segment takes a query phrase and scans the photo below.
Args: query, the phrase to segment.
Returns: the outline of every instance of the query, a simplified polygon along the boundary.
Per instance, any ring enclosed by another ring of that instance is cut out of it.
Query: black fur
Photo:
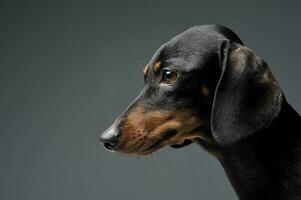
[[[287,102],[282,91],[265,62],[244,45],[235,33],[229,29],[218,25],[195,26],[175,37],[160,47],[148,64],[149,68],[145,78],[145,86],[140,95],[120,118],[120,124],[130,110],[138,104],[152,109],[171,110],[185,109],[201,117],[204,123],[208,125],[208,130],[200,132],[207,132],[206,136],[210,140],[198,140],[197,142],[217,157],[223,166],[232,184],[241,200],[250,200],[277,199],[292,200],[301,199],[301,117]],[[160,84],[161,77],[160,72],[155,72],[152,67],[158,60],[162,62],[163,67],[178,72],[179,76],[175,84],[168,86]],[[210,91],[208,95],[201,94],[200,89],[204,84]],[[187,140],[182,144],[172,145],[176,148],[188,145],[193,141]]]

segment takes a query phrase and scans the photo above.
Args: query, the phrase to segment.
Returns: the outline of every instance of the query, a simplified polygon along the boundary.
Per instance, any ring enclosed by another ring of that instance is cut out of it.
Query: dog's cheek
[[[140,127],[138,127],[127,121],[125,123],[124,122],[120,128],[119,145],[119,149],[124,152],[126,152],[134,148],[144,139],[145,139],[146,134],[144,130]],[[136,123],[139,124],[139,122]]]
[[[122,117],[121,123],[119,125],[119,147],[120,151],[126,152],[131,149],[134,148],[135,145],[141,141],[142,141],[146,134],[146,132],[144,129],[143,123],[142,116],[145,110],[139,107],[138,107],[136,108],[135,108],[130,111],[128,111],[126,115]]]
[[[134,150],[134,149],[138,150],[146,146],[157,138],[156,135],[159,132],[154,130],[162,124],[163,124],[170,119],[170,116],[163,112],[159,111],[153,111],[146,108],[142,106],[137,106],[132,109],[122,121],[119,128],[120,132],[119,145],[119,149],[122,151],[127,151],[131,149]],[[154,132],[156,134],[150,134]]]
[[[160,140],[164,139],[164,145],[174,145],[184,143],[186,139],[189,140],[195,138],[196,136],[190,134],[192,130],[201,125],[201,120],[197,116],[192,113],[188,111],[183,111],[151,110],[151,108],[146,108],[143,106],[137,106],[127,113],[119,128],[120,132],[119,141],[119,151],[127,153],[138,152],[144,149]],[[168,138],[165,137],[167,132],[171,131],[176,132],[175,136]]]

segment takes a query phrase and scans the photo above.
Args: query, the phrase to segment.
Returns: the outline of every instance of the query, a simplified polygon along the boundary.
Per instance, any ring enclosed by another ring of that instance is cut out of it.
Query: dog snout
[[[105,149],[109,151],[115,151],[118,144],[118,132],[115,126],[116,125],[113,125],[109,128],[102,134],[101,135],[99,141],[100,139],[100,142]]]

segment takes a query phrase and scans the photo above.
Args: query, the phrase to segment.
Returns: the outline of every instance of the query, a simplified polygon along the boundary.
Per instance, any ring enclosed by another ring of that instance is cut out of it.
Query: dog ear
[[[278,114],[280,110],[283,97],[282,92],[266,63],[260,58],[253,54],[249,48],[238,44],[231,44],[227,41],[222,45],[220,54],[221,66],[221,73],[215,92],[213,103],[211,119],[211,128],[214,139],[221,145],[231,145],[265,128],[267,128]]]

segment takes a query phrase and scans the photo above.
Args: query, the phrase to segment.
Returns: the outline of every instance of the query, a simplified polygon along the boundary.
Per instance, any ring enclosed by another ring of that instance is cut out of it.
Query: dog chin
[[[194,142],[191,140],[185,139],[183,142],[179,143],[175,143],[171,144],[167,143],[163,143],[156,145],[154,145],[154,144],[144,149],[139,150],[127,151],[119,151],[120,153],[125,154],[131,156],[146,156],[151,155],[151,154],[156,152],[167,146],[169,146],[176,149],[184,147],[189,145]]]

